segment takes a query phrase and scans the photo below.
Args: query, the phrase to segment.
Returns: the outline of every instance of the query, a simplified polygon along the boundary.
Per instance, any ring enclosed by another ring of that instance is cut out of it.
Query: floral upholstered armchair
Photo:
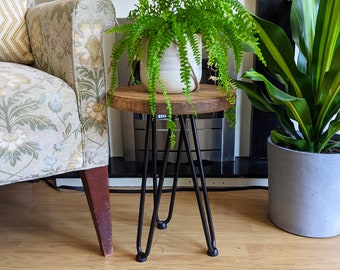
[[[110,0],[58,0],[36,5],[30,0],[0,0],[1,7],[0,14],[0,185],[35,179],[39,179],[73,171],[80,171],[84,187],[102,251],[105,256],[112,254],[112,238],[107,168],[109,156],[106,98],[106,69],[104,65],[103,46],[104,31],[115,24],[115,11]]]

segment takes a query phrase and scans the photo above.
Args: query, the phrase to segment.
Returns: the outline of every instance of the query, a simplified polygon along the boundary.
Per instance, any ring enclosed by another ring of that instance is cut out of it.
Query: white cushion
[[[0,61],[14,62],[19,63],[26,64],[30,64],[34,61],[32,53],[31,53],[28,35],[25,20],[25,16],[28,6],[28,0],[0,0]]]

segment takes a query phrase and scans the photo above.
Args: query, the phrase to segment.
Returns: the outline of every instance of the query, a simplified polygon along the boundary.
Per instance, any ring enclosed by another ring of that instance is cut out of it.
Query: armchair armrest
[[[110,0],[56,0],[29,8],[26,19],[29,37],[35,61],[34,66],[40,69],[61,78],[76,90],[81,82],[85,72],[98,77],[104,70],[103,47],[103,39],[104,31],[114,25],[116,21],[114,8]]]
[[[106,103],[107,82],[106,77],[104,50],[104,39],[105,31],[116,23],[115,12],[111,0],[58,0],[30,7],[26,16],[26,20],[31,47],[35,60],[34,66],[39,69],[58,77],[62,79],[74,89],[77,97],[78,109],[82,126],[82,147],[84,151],[86,167],[89,168],[107,164],[109,155],[108,150],[108,127]]]

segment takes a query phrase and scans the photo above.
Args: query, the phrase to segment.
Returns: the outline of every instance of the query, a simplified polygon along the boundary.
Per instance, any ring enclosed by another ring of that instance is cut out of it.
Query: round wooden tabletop
[[[188,103],[186,97],[182,94],[168,94],[172,105],[173,115],[188,115],[197,113],[198,114],[209,113],[222,111],[230,107],[225,94],[220,91],[213,85],[201,84],[199,89],[194,91],[190,94],[193,105],[195,109]],[[150,114],[148,94],[145,86],[139,85],[132,86],[125,86],[115,89],[114,96],[110,104],[110,107],[123,111],[146,114]],[[156,94],[156,114],[167,114],[167,110],[163,94]]]

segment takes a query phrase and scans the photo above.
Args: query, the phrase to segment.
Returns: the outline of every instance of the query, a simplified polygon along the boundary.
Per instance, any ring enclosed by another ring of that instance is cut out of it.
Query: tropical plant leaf
[[[307,142],[311,142],[312,128],[312,122],[311,115],[308,104],[305,99],[293,96],[281,90],[276,87],[263,75],[255,71],[250,71],[245,74],[245,76],[243,77],[252,79],[254,81],[260,81],[264,82],[267,92],[272,103],[280,106],[284,106],[284,108],[287,113],[289,118],[295,120],[299,125],[299,129]]]
[[[255,84],[244,81],[236,81],[236,85],[244,91],[245,91],[247,95],[253,106],[262,111],[267,112],[274,112],[275,110],[273,106],[275,105],[269,101],[262,92],[260,88]]]
[[[339,115],[340,107],[340,22],[339,17],[340,1],[336,0],[323,1],[319,0],[304,1],[300,0],[293,0],[291,14],[291,22],[293,39],[299,49],[297,63],[295,64],[294,54],[288,38],[282,29],[278,26],[254,16],[255,23],[258,28],[259,45],[266,63],[266,70],[270,72],[264,75],[257,73],[252,70],[246,72],[244,77],[249,78],[255,82],[259,81],[264,82],[265,87],[258,89],[243,83],[238,83],[239,87],[245,90],[251,101],[257,108],[267,111],[269,109],[277,115],[282,126],[271,133],[274,142],[296,150],[314,152],[322,152],[327,151],[332,147],[339,146],[339,143],[331,141],[340,130],[340,119]],[[294,120],[298,123],[297,130],[295,134],[290,123]],[[276,77],[279,87],[273,86],[272,77]]]
[[[312,51],[315,34],[315,28],[317,17],[318,12],[318,8],[320,0],[311,0],[309,1],[293,1],[291,9],[291,23],[292,37],[295,43],[299,49],[299,55],[298,66],[301,72],[308,73],[308,70],[311,70]]]
[[[317,142],[316,146],[318,150],[318,152],[320,152],[324,149],[328,149],[329,148],[329,144],[334,135],[340,130],[340,115],[338,112],[337,114],[334,120],[333,120],[329,123],[329,127],[326,130],[320,137],[320,138]]]
[[[262,88],[257,85],[253,83],[249,83],[244,81],[236,81],[237,86],[246,92],[247,95],[253,106],[260,110],[267,112],[273,112],[277,116],[279,121],[284,129],[283,128],[283,133],[289,134],[295,138],[299,138],[300,136],[296,131],[293,123],[287,115],[287,113],[283,107],[276,104],[271,101],[269,97],[266,96]],[[244,76],[248,76],[246,72]]]
[[[310,147],[306,140],[299,138],[288,136],[283,135],[283,134],[276,130],[272,130],[274,131],[271,131],[271,136],[272,140],[275,144],[279,145],[293,149],[305,149],[306,151],[311,148]]]
[[[310,90],[312,89],[311,82],[308,76],[299,71],[294,60],[294,53],[289,40],[282,28],[270,22],[264,20],[255,16],[254,18],[259,31],[259,46],[262,52],[264,58],[267,64],[266,67],[274,74],[279,74],[284,81],[289,85],[287,90],[290,94],[301,98],[303,97],[310,102],[314,102],[314,95]]]
[[[340,37],[340,26],[339,17],[340,5],[340,1],[320,1],[315,32],[315,38],[313,43],[312,60],[312,70],[311,75],[313,83],[313,88],[315,89],[316,93],[317,100],[319,100],[320,95],[324,91],[322,87],[325,76],[330,67],[332,62],[334,61],[333,57],[337,47],[339,47]]]

